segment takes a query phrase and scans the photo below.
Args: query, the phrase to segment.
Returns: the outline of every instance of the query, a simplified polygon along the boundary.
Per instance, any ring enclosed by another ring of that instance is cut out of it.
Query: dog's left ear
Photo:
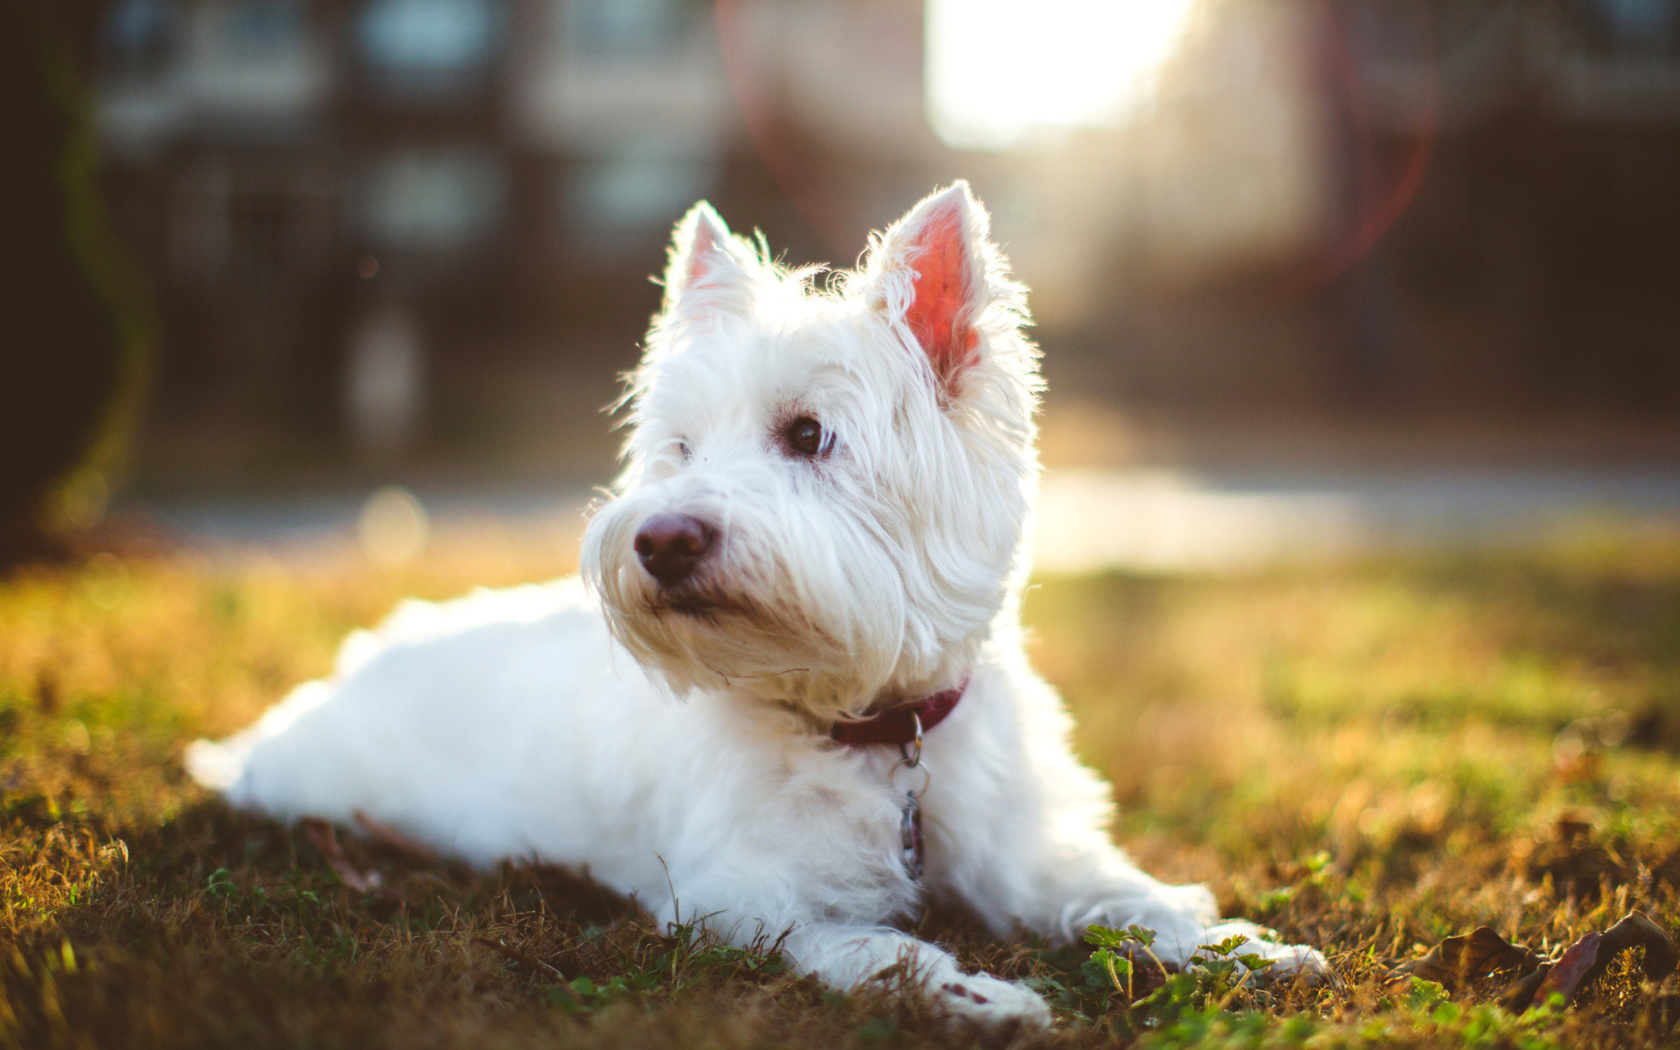
[[[981,315],[995,296],[993,282],[1002,278],[1002,263],[989,240],[989,216],[962,180],[926,198],[884,233],[869,255],[870,294],[873,305],[904,325],[929,361],[944,398],[959,396],[963,379],[981,361]]]

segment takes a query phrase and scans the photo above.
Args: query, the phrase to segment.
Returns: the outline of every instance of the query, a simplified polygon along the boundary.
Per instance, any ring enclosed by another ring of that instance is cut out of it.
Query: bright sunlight
[[[1150,101],[1155,73],[1181,41],[1198,0],[929,0],[926,9],[926,105],[935,131],[949,147],[1001,150],[1017,143],[1029,130],[1123,125],[1138,115]]]

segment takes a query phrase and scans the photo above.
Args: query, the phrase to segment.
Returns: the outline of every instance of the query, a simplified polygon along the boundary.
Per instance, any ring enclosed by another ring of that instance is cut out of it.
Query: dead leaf
[[[436,863],[439,859],[439,853],[390,826],[374,821],[359,809],[352,812],[352,816],[357,825],[368,838],[422,863]]]
[[[1506,988],[1499,998],[1499,1004],[1511,1013],[1520,1013],[1528,1009],[1532,1003],[1540,986],[1550,973],[1553,963],[1543,963],[1532,972]]]
[[[1398,967],[1393,974],[1394,978],[1415,977],[1437,982],[1450,989],[1460,988],[1475,978],[1498,972],[1517,970],[1527,974],[1541,964],[1539,957],[1528,948],[1511,944],[1490,928],[1483,926],[1469,934],[1447,938],[1423,957]]]
[[[1633,947],[1645,948],[1641,969],[1648,981],[1660,981],[1672,973],[1680,961],[1673,939],[1642,912],[1633,911],[1606,931],[1589,933],[1569,948],[1558,959],[1511,986],[1501,998],[1502,1006],[1517,1012],[1527,1009],[1534,1001],[1544,1002],[1554,993],[1561,994],[1566,1002],[1573,1002],[1581,992],[1591,987],[1604,973],[1617,955]]]
[[[1643,946],[1645,950],[1641,968],[1646,980],[1659,981],[1673,973],[1680,962],[1675,943],[1669,934],[1642,912],[1634,910],[1604,933],[1601,953],[1607,957],[1632,947]]]
[[[358,892],[367,893],[377,892],[381,887],[383,880],[378,871],[359,872],[349,861],[338,842],[332,824],[324,820],[310,818],[301,822],[302,829],[311,843],[323,856],[345,884]]]
[[[1546,977],[1539,985],[1534,998],[1544,1002],[1554,994],[1561,993],[1566,1003],[1571,1001],[1590,973],[1597,967],[1603,934],[1593,931],[1571,946],[1550,969]]]

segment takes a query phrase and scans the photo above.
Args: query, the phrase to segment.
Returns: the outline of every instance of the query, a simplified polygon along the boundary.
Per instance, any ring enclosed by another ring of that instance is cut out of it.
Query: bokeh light
[[[386,568],[396,568],[411,563],[425,549],[430,531],[429,515],[417,497],[405,488],[394,486],[383,486],[371,494],[363,505],[357,521],[357,537],[364,555],[376,565]]]

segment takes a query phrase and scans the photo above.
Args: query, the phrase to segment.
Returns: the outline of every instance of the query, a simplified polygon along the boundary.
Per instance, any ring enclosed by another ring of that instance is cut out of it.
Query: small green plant
[[[1275,1005],[1272,996],[1256,988],[1252,978],[1272,965],[1271,960],[1241,950],[1249,938],[1240,935],[1200,947],[1181,972],[1171,972],[1152,951],[1156,933],[1136,925],[1123,929],[1095,926],[1088,928],[1085,940],[1095,948],[1080,966],[1084,989],[1100,1001],[1082,1004],[1059,982],[1042,980],[1035,986],[1048,993],[1060,992],[1063,1005],[1093,1019],[1102,1018],[1119,1036],[1176,1033],[1171,1041],[1204,1035],[1218,1028],[1222,1031],[1260,1031],[1269,1028],[1278,1018],[1258,1022],[1256,1009]],[[1146,995],[1138,996],[1138,957],[1147,957],[1160,980]],[[1248,1008],[1240,1014],[1232,1009],[1239,1004]]]
[[[1106,998],[1119,993],[1128,1005],[1136,999],[1134,977],[1134,953],[1141,952],[1148,956],[1164,977],[1167,971],[1151,949],[1156,935],[1154,931],[1134,924],[1122,930],[1092,924],[1086,931],[1085,941],[1096,948],[1080,967],[1087,988],[1099,992]]]
[[[861,1041],[867,1043],[886,1043],[895,1040],[899,1033],[898,1021],[892,1016],[883,1015],[871,1018],[856,1028],[855,1035]]]
[[[584,932],[582,943],[596,946],[604,962],[618,972],[579,976],[542,986],[544,1000],[569,1012],[589,1012],[625,999],[656,998],[670,999],[696,989],[712,987],[723,981],[773,977],[784,972],[783,960],[771,947],[757,950],[721,943],[696,923],[672,923],[663,937],[644,927],[636,928],[638,936],[626,941],[606,929],[590,928]],[[555,976],[564,977],[557,967],[501,946],[497,949],[521,962]]]
[[[626,997],[646,992],[659,984],[659,976],[651,971],[643,971],[638,973],[614,976],[598,982],[586,976],[577,977],[567,983],[548,986],[544,993],[547,1001],[566,1010],[587,1012]]]

